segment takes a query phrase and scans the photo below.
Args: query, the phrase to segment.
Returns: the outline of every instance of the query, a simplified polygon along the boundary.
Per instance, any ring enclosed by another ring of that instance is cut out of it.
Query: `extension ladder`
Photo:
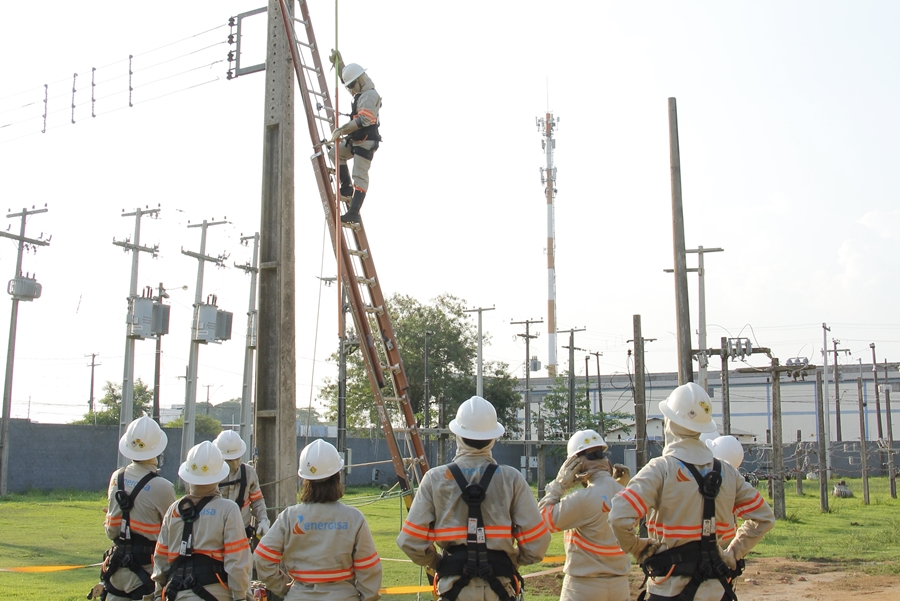
[[[336,126],[336,120],[306,1],[299,0],[300,18],[283,19],[288,37],[291,41],[292,60],[301,92],[314,154],[311,159],[333,245],[339,265],[339,271],[348,296],[378,415],[402,492],[411,491],[402,455],[396,440],[386,401],[390,400],[397,403],[405,418],[407,431],[413,447],[413,471],[419,480],[428,469],[427,460],[407,392],[408,382],[378,277],[362,219],[356,224],[342,224],[335,196],[333,151],[329,152],[323,141]],[[384,372],[390,372],[393,396],[385,396],[383,389],[388,385]],[[282,17],[287,13],[285,0],[279,0]],[[407,509],[412,501],[411,495],[404,495]],[[373,324],[377,329],[377,336],[373,334]],[[368,305],[364,299],[364,291],[368,297]],[[376,345],[376,337],[382,342]]]

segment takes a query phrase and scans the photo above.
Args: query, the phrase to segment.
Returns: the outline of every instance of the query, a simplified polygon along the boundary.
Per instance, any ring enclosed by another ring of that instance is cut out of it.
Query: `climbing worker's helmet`
[[[178,474],[186,483],[200,485],[215,484],[220,482],[230,474],[230,468],[224,460],[221,452],[217,446],[211,442],[205,441],[196,445],[189,450],[185,462],[181,464]]]
[[[474,440],[490,440],[498,438],[505,432],[504,426],[498,423],[495,409],[491,403],[479,396],[474,396],[461,404],[457,412],[456,418],[450,422],[449,429],[455,434],[463,438]]]
[[[344,466],[344,460],[333,445],[321,439],[317,439],[302,449],[299,458],[298,476],[308,480],[321,480],[329,477],[339,472]]]
[[[605,452],[608,447],[601,435],[593,430],[583,430],[577,432],[571,436],[567,444],[567,459],[586,451],[600,451]]]
[[[710,397],[704,389],[692,381],[676,388],[667,399],[659,403],[659,410],[672,422],[694,432],[700,433],[717,431],[717,426],[712,418],[712,407]]]
[[[717,427],[716,431],[711,432],[707,432],[701,433],[699,439],[704,442],[712,441],[719,436],[718,429]],[[713,421],[714,425],[716,423],[714,419]]]
[[[720,436],[712,440],[707,440],[706,444],[712,452],[714,457],[731,465],[735,468],[739,468],[744,458],[744,451],[742,445],[734,436],[727,435],[725,436]]]
[[[237,432],[232,430],[223,430],[216,438],[214,442],[221,452],[224,460],[232,460],[242,458],[247,449],[246,444]]]
[[[343,68],[342,75],[342,79],[346,88],[351,88],[353,84],[366,70],[358,64],[354,63],[350,63]]]
[[[119,451],[125,457],[136,461],[148,460],[161,455],[167,446],[167,435],[153,419],[145,415],[133,421],[128,425],[125,433],[119,441]]]

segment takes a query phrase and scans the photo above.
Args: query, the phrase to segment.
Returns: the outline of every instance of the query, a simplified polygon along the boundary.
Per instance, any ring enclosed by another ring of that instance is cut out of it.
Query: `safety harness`
[[[380,124],[376,119],[376,122],[365,127],[360,128],[348,135],[346,143],[352,153],[368,160],[372,160],[375,152],[380,145],[381,137],[378,130]],[[351,114],[353,119],[358,119],[357,104],[361,94],[354,95],[352,103]],[[351,143],[351,141],[359,142],[368,141],[374,141],[374,146],[370,149],[365,149]]]
[[[522,590],[523,582],[507,553],[502,551],[489,550],[486,545],[485,528],[481,506],[486,497],[486,492],[493,476],[498,468],[497,464],[489,464],[478,483],[469,485],[458,465],[452,463],[447,466],[461,491],[463,500],[468,507],[467,541],[465,545],[455,545],[447,548],[442,556],[437,572],[437,579],[443,576],[460,576],[449,590],[440,595],[443,601],[455,601],[462,590],[475,577],[484,579],[501,601],[508,601],[512,598],[498,577],[507,577],[514,583],[518,592]]]
[[[246,501],[244,497],[247,486],[246,465],[242,463],[240,466],[240,475],[238,479],[220,483],[218,486],[221,492],[222,487],[240,484],[239,492],[235,501],[241,509],[243,508]],[[245,529],[245,534],[250,539],[254,538],[255,530],[252,526],[248,525]]]
[[[691,601],[702,583],[707,580],[715,578],[719,580],[725,591],[723,599],[738,601],[731,582],[742,573],[745,565],[743,559],[737,561],[737,569],[731,570],[722,559],[719,553],[716,529],[716,515],[715,500],[722,485],[721,462],[715,458],[712,469],[703,477],[694,464],[682,462],[697,482],[703,501],[702,533],[700,540],[681,545],[654,555],[643,562],[641,567],[645,574],[644,585],[648,578],[667,578],[671,576],[690,576],[691,579],[678,596],[671,598],[681,601]],[[638,601],[644,601],[647,592],[645,588],[638,597]]]
[[[189,590],[205,601],[217,601],[216,597],[205,588],[206,585],[218,583],[226,587],[228,578],[222,561],[218,561],[207,555],[193,552],[193,526],[205,507],[214,497],[204,497],[196,504],[186,496],[178,502],[178,512],[184,524],[178,557],[173,563],[164,591],[165,601],[174,601],[180,591]]]
[[[101,594],[101,599],[105,599],[107,594],[137,600],[152,593],[155,587],[150,575],[142,566],[152,563],[152,557],[156,543],[139,534],[131,532],[130,513],[134,506],[136,497],[158,473],[152,472],[146,474],[134,487],[130,494],[125,491],[124,469],[118,474],[115,498],[122,513],[122,523],[119,534],[111,546],[104,554],[100,577],[105,589]],[[141,585],[129,592],[123,591],[113,586],[110,580],[112,575],[120,568],[126,568],[133,572],[141,581]]]

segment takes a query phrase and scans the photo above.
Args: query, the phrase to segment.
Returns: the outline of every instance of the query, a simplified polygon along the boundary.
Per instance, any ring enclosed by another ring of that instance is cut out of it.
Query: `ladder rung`
[[[303,68],[313,72],[317,74],[319,74],[319,70],[315,67],[311,67],[306,65],[302,65]]]
[[[365,309],[367,313],[373,313],[379,315],[383,315],[384,311],[383,306],[380,305],[375,307],[367,305],[366,304]]]
[[[307,21],[302,20],[295,17],[294,20],[295,22],[300,23],[307,27],[309,27],[309,22]]]
[[[345,228],[351,229],[355,231],[360,231],[362,225],[358,222],[341,222],[341,225]]]
[[[369,278],[358,276],[357,281],[358,284],[364,284],[370,286],[368,287],[373,287],[377,285],[375,279],[376,278]]]
[[[401,368],[399,364],[393,364],[395,365],[391,365],[390,368],[391,372],[395,373],[399,373],[401,370]]]
[[[295,40],[297,44],[308,48],[312,50],[316,49],[315,48],[315,45],[302,42],[299,40]]]
[[[382,400],[386,402],[401,403],[402,399],[401,398],[393,397],[382,397]]]
[[[314,115],[315,118],[320,120],[323,121],[327,121],[325,122],[331,123],[331,118],[329,117],[323,117],[318,115]]]
[[[347,250],[351,255],[360,257],[362,259],[368,259],[369,255],[367,249],[358,250],[352,249]]]

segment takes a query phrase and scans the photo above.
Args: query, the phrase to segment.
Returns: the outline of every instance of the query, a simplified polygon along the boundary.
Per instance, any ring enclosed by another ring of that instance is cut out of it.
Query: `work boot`
[[[355,190],[353,194],[352,201],[346,214],[342,215],[340,219],[342,223],[359,223],[359,211],[363,204],[366,192],[361,190]]]
[[[353,188],[351,174],[348,166],[345,164],[340,166],[339,170],[340,180],[340,195],[343,201],[346,198],[345,202],[349,202],[353,194]]]

